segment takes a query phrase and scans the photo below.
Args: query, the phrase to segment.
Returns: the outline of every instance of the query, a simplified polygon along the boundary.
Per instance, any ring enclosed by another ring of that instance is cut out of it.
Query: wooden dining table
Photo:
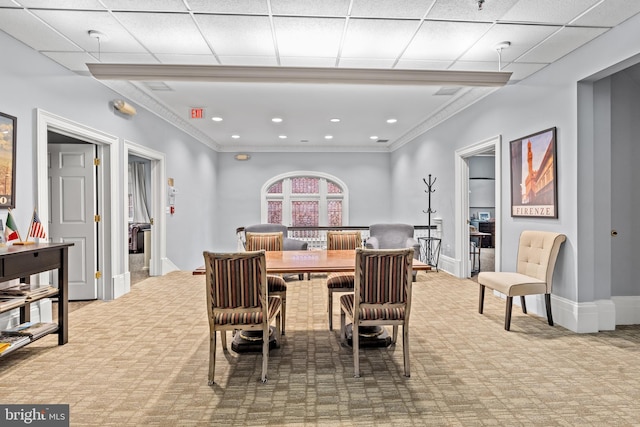
[[[348,272],[355,272],[355,250],[301,250],[299,251],[268,251],[265,253],[266,259],[266,268],[268,274],[292,274],[315,273]],[[431,270],[431,266],[413,258],[413,271],[427,271]],[[194,275],[205,274],[205,267],[202,266],[192,271]]]

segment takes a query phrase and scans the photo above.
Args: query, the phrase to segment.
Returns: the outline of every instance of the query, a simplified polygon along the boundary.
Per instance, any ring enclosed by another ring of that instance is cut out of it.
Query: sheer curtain
[[[128,164],[129,182],[129,218],[130,222],[148,223],[150,222],[149,210],[147,204],[147,198],[145,180],[145,163],[139,162],[131,162]]]

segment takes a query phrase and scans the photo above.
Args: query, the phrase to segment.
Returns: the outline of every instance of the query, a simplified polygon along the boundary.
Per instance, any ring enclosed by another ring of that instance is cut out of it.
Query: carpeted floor
[[[514,310],[511,333],[503,330],[504,300],[487,294],[484,316],[477,313],[477,284],[470,280],[460,280],[443,273],[420,273],[414,286],[410,333],[411,378],[402,376],[402,346],[361,350],[361,378],[353,378],[352,350],[340,344],[337,331],[327,331],[324,278],[316,276],[311,281],[288,281],[287,332],[279,348],[270,352],[268,384],[260,383],[261,355],[217,351],[216,386],[207,386],[208,337],[203,276],[193,276],[187,272],[175,272],[163,277],[152,277],[137,284],[130,293],[112,302],[97,301],[69,314],[69,344],[57,346],[57,336],[49,336],[0,359],[0,401],[7,403],[69,403],[72,426],[321,425],[403,426],[410,425],[477,426],[640,426],[640,326],[622,327],[617,331],[577,335],[558,326],[550,328],[544,319]]]

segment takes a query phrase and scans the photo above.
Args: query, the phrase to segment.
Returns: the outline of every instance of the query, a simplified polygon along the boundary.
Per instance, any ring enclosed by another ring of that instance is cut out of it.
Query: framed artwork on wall
[[[556,143],[556,128],[553,127],[510,142],[511,184],[511,217],[531,217],[558,218]]]
[[[479,221],[489,221],[490,219],[490,213],[488,212],[478,212],[478,217]]]
[[[16,132],[17,118],[0,112],[0,208],[15,208],[15,168],[16,162],[15,158],[16,148]]]

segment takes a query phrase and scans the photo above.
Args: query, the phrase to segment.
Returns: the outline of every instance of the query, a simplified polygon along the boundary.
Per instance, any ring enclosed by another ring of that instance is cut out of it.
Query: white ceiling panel
[[[129,0],[102,0],[109,9],[116,10],[154,11],[186,12],[187,10],[182,0],[137,0],[133,1]]]
[[[46,56],[72,71],[84,74],[90,72],[86,66],[86,63],[98,62],[96,58],[84,52],[41,52]]]
[[[340,58],[339,67],[344,68],[391,68],[395,61],[392,59],[382,59],[360,58],[351,58],[343,57]]]
[[[640,12],[640,1],[636,0],[608,0],[599,4],[584,15],[576,20],[573,24],[578,25],[607,26],[614,26],[619,24],[626,20],[631,16]]]
[[[495,60],[496,61],[485,61],[487,62],[479,61],[456,61],[449,69],[453,70],[466,71],[500,71],[498,68],[497,54]]]
[[[547,66],[549,64],[529,63],[510,63],[503,67],[503,71],[507,71],[513,73],[510,79],[510,83],[516,82],[522,80],[536,72]]]
[[[268,5],[266,0],[185,0],[192,11],[197,12],[223,13],[242,14],[268,14]]]
[[[349,58],[394,59],[398,57],[413,35],[417,28],[418,24],[414,21],[387,20],[367,19],[350,19],[342,51],[342,55]]]
[[[556,33],[540,45],[519,58],[518,61],[531,62],[550,63],[557,60],[603,33],[607,29],[593,28],[576,28],[566,27]]]
[[[351,12],[351,16],[358,17],[375,17],[398,18],[407,18],[420,19],[425,15],[433,0],[353,0],[353,4]]]
[[[211,52],[190,16],[186,14],[164,13],[139,13],[119,12],[114,14],[117,19],[122,22],[143,45],[153,53],[207,54]]]
[[[220,61],[221,65],[230,65],[253,66],[275,66],[279,65],[276,56],[219,56],[218,58]]]
[[[300,18],[276,17],[273,19],[279,55],[303,57],[305,56],[324,57],[337,57],[346,19],[328,18]]]
[[[575,17],[583,13],[599,1],[602,0],[537,0],[533,1],[529,0],[519,0],[500,20],[523,22],[566,24],[572,21]]]
[[[511,7],[519,1],[517,0],[488,0],[483,3],[482,10],[479,10],[477,1],[473,0],[436,0],[433,7],[427,16],[427,19],[439,19],[444,20],[467,21],[492,22],[500,19]]]
[[[56,1],[48,0],[17,0],[14,2],[9,1],[8,3],[12,3],[11,6],[15,6],[17,3],[24,7],[35,8],[60,9],[72,9],[95,10],[104,10],[104,7],[99,0],[54,0]]]
[[[335,67],[336,63],[336,57],[294,57],[280,56],[280,65],[284,66],[303,67]]]
[[[424,60],[404,59],[400,59],[397,63],[395,69],[412,69],[435,70],[440,70],[447,69],[452,63],[452,61],[440,61]]]
[[[102,11],[71,11],[49,10],[35,10],[33,13],[76,43],[85,50],[93,52],[115,52],[147,52],[110,13]],[[96,30],[106,35],[98,44],[98,39],[89,36],[88,30]]]
[[[348,12],[350,0],[324,0],[320,1],[314,0],[270,0],[271,10],[274,15],[295,15],[318,16],[346,16]]]
[[[275,56],[276,52],[273,43],[273,37],[269,18],[256,16],[231,16],[209,15],[197,15],[196,20],[204,35],[216,54],[222,56],[238,55],[243,56]]]
[[[454,60],[455,60],[475,43],[477,39],[483,35],[491,26],[491,24],[481,23],[461,23],[430,21],[425,21],[416,35],[404,53],[402,59]]]
[[[161,63],[166,64],[182,64],[205,65],[220,65],[216,58],[212,55],[205,55],[183,54],[156,54],[156,56]]]
[[[0,9],[0,28],[5,32],[36,50],[41,51],[45,50],[50,51],[80,51],[82,50],[60,34],[43,23],[30,13],[22,9]]]
[[[500,42],[507,41],[511,43],[509,47],[502,50],[501,56],[503,62],[513,61],[557,31],[560,27],[537,25],[498,24],[491,27],[491,29],[478,40],[460,59],[466,61],[479,61],[498,60],[498,55],[494,45]]]
[[[156,64],[160,62],[151,54],[139,53],[110,53],[109,52],[101,54],[101,62],[106,63],[133,63]]]

